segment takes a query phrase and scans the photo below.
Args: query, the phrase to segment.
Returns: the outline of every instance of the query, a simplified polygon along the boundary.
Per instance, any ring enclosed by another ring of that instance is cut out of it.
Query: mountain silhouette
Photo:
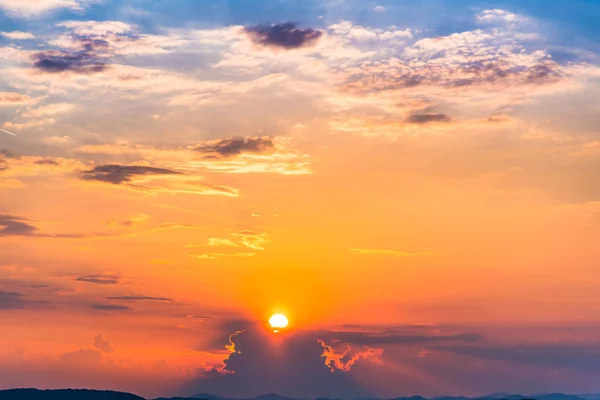
[[[111,391],[76,389],[43,390],[33,389],[11,389],[0,391],[0,400],[145,400],[144,398],[128,393]]]
[[[147,400],[139,396],[133,394],[115,391],[99,390],[75,389],[42,390],[34,389],[11,389],[9,390],[0,390],[0,400]],[[472,397],[456,396],[443,396],[428,398],[420,396],[399,397],[388,400],[600,400],[600,394],[587,394],[573,395],[558,393],[543,394],[532,396],[526,396],[517,394],[499,393],[488,394],[490,395]],[[208,394],[198,394],[188,397],[157,398],[152,400],[311,400],[309,399],[292,398],[272,393],[247,398],[229,398]],[[340,400],[322,397],[313,400]],[[374,398],[369,400],[386,400]],[[355,398],[354,400],[368,400]]]

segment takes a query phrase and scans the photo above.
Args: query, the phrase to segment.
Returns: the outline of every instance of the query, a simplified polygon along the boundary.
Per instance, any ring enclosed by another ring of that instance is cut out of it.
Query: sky
[[[238,398],[273,392],[303,398],[326,396],[335,398],[460,395],[476,396],[491,393],[600,393],[600,270],[600,101],[600,2],[593,0],[520,1],[288,0],[0,0],[0,388],[23,387],[56,388],[71,387],[122,390],[149,397],[207,393]],[[273,313],[285,313],[291,325],[277,334],[266,323]]]

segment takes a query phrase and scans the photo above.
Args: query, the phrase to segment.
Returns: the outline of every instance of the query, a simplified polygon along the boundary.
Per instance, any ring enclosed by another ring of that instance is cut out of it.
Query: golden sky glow
[[[182,0],[169,11],[154,3],[145,14],[137,2],[37,1],[0,0],[6,23],[0,40],[0,129],[0,176],[0,386],[73,386],[128,390],[147,396],[205,393],[239,396],[286,390],[288,395],[311,396],[304,382],[290,379],[283,388],[269,386],[278,372],[322,382],[323,396],[342,396],[341,387],[366,396],[478,394],[496,391],[600,391],[593,369],[600,361],[581,362],[577,355],[596,354],[600,300],[597,290],[600,279],[599,103],[600,75],[598,49],[583,39],[571,43],[543,17],[508,3],[501,10],[474,6],[455,10],[433,2],[414,7],[347,0],[302,11],[278,7],[266,17],[240,6],[207,10]],[[268,320],[277,311],[291,321],[284,335],[269,335]],[[267,377],[255,385],[234,380],[259,370]],[[185,19],[217,12],[218,23]],[[426,15],[448,16],[451,23],[432,22]],[[259,25],[299,19],[300,25]]]

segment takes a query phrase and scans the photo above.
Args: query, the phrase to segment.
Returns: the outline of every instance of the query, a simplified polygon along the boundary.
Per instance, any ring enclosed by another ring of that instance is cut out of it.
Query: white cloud
[[[26,40],[35,39],[35,35],[29,32],[17,31],[13,31],[9,32],[1,32],[0,35],[9,39],[16,40]]]
[[[385,12],[386,10],[387,9],[383,6],[380,5],[376,6],[372,9],[376,12]]]
[[[518,23],[524,22],[528,21],[528,18],[501,9],[493,9],[489,10],[485,10],[477,14],[476,19],[479,23]]]
[[[4,10],[4,12],[13,17],[31,17],[39,15],[52,10],[64,8],[78,10],[83,9],[84,5],[95,0],[0,0],[0,9]]]
[[[106,35],[110,33],[117,34],[124,34],[132,31],[133,27],[129,24],[119,21],[68,21],[57,24],[57,26],[70,29],[75,33],[79,35],[91,35],[95,36],[102,35]]]

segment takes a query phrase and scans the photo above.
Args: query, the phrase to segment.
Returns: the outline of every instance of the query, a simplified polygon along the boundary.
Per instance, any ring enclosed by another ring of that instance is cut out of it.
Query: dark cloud
[[[487,344],[474,346],[468,345],[438,345],[431,347],[435,349],[473,357],[481,359],[513,362],[519,364],[525,364],[565,368],[572,368],[581,370],[596,371],[600,368],[600,345],[595,343],[587,344],[586,343],[578,344],[571,343],[502,345],[485,343]]]
[[[95,275],[87,275],[83,276],[75,277],[75,281],[103,285],[113,285],[119,283],[119,278],[115,276]]]
[[[391,332],[379,332],[344,331],[340,332],[323,332],[319,333],[320,338],[328,340],[333,340],[351,344],[356,344],[366,346],[398,344],[419,344],[451,342],[467,342],[465,343],[479,342],[484,339],[482,335],[477,333],[435,334],[437,335],[427,334],[411,334]]]
[[[242,397],[251,394],[277,393],[288,396],[311,398],[322,396],[335,398],[366,397],[372,394],[358,383],[350,374],[339,370],[331,371],[323,357],[324,349],[312,332],[282,332],[282,336],[276,336],[263,326],[253,324],[247,325],[246,330],[235,333],[229,338],[232,352],[225,360],[221,370],[214,369],[185,388],[182,393],[189,395],[196,393],[213,393],[221,396]]]
[[[243,28],[245,32],[254,43],[264,46],[274,47],[289,50],[310,46],[315,44],[322,35],[321,31],[309,28],[303,29],[297,28],[296,24],[292,22],[268,25],[261,25]]]
[[[4,149],[0,149],[0,172],[9,168],[6,164],[7,164],[7,159],[15,158],[19,158],[20,157],[16,155],[8,150]]]
[[[0,214],[0,237],[7,236],[35,236],[37,229],[35,226],[31,225],[27,219],[15,216],[4,214]]]
[[[0,309],[18,309],[22,308],[24,295],[19,293],[14,292],[0,291]]]
[[[35,69],[48,73],[74,72],[80,74],[92,74],[101,72],[107,69],[107,65],[92,54],[84,52],[50,51],[44,51],[38,53],[33,56],[34,63],[33,65]]]
[[[142,166],[128,166],[112,164],[106,164],[108,165],[97,166],[92,169],[87,171],[83,171],[82,179],[87,180],[92,180],[116,184],[129,183],[133,177],[141,175],[177,175],[182,173],[173,170],[161,168]]]
[[[406,122],[417,124],[426,124],[432,122],[449,122],[452,120],[448,115],[439,113],[412,113],[406,120]]]
[[[17,236],[26,236],[46,238],[78,238],[93,237],[108,236],[102,233],[97,233],[89,235],[81,234],[46,234],[38,233],[38,228],[31,224],[31,221],[25,218],[6,214],[0,214],[0,237]]]
[[[105,299],[113,300],[126,301],[134,302],[141,301],[161,301],[172,302],[173,300],[169,298],[161,297],[139,296],[116,296],[114,297],[105,297]]]
[[[114,350],[111,345],[109,341],[108,341],[100,334],[98,334],[94,339],[93,344],[92,342],[93,347],[99,350],[104,353],[109,353],[114,352]]]
[[[199,143],[190,147],[192,149],[199,152],[204,153],[209,157],[220,158],[234,156],[243,153],[261,153],[268,152],[274,149],[274,144],[272,139],[268,137],[248,137],[246,138],[240,137],[234,138],[225,138]]]
[[[33,301],[28,299],[27,296],[21,293],[0,290],[0,310],[14,310],[32,308],[38,308],[41,306],[49,304],[48,302],[40,301]]]
[[[8,159],[13,158],[19,158],[19,156],[6,149],[0,149],[0,159],[4,158]]]
[[[94,304],[90,305],[90,307],[95,310],[106,311],[125,311],[132,310],[130,307],[122,305],[102,304]]]
[[[60,165],[60,163],[50,158],[46,158],[44,159],[38,160],[34,162],[35,164],[42,165]]]
[[[83,37],[79,37],[73,36],[74,49],[66,51],[48,50],[35,53],[32,57],[34,64],[34,68],[45,73],[54,73],[71,72],[86,75],[102,72],[108,68],[109,44],[105,40]]]

